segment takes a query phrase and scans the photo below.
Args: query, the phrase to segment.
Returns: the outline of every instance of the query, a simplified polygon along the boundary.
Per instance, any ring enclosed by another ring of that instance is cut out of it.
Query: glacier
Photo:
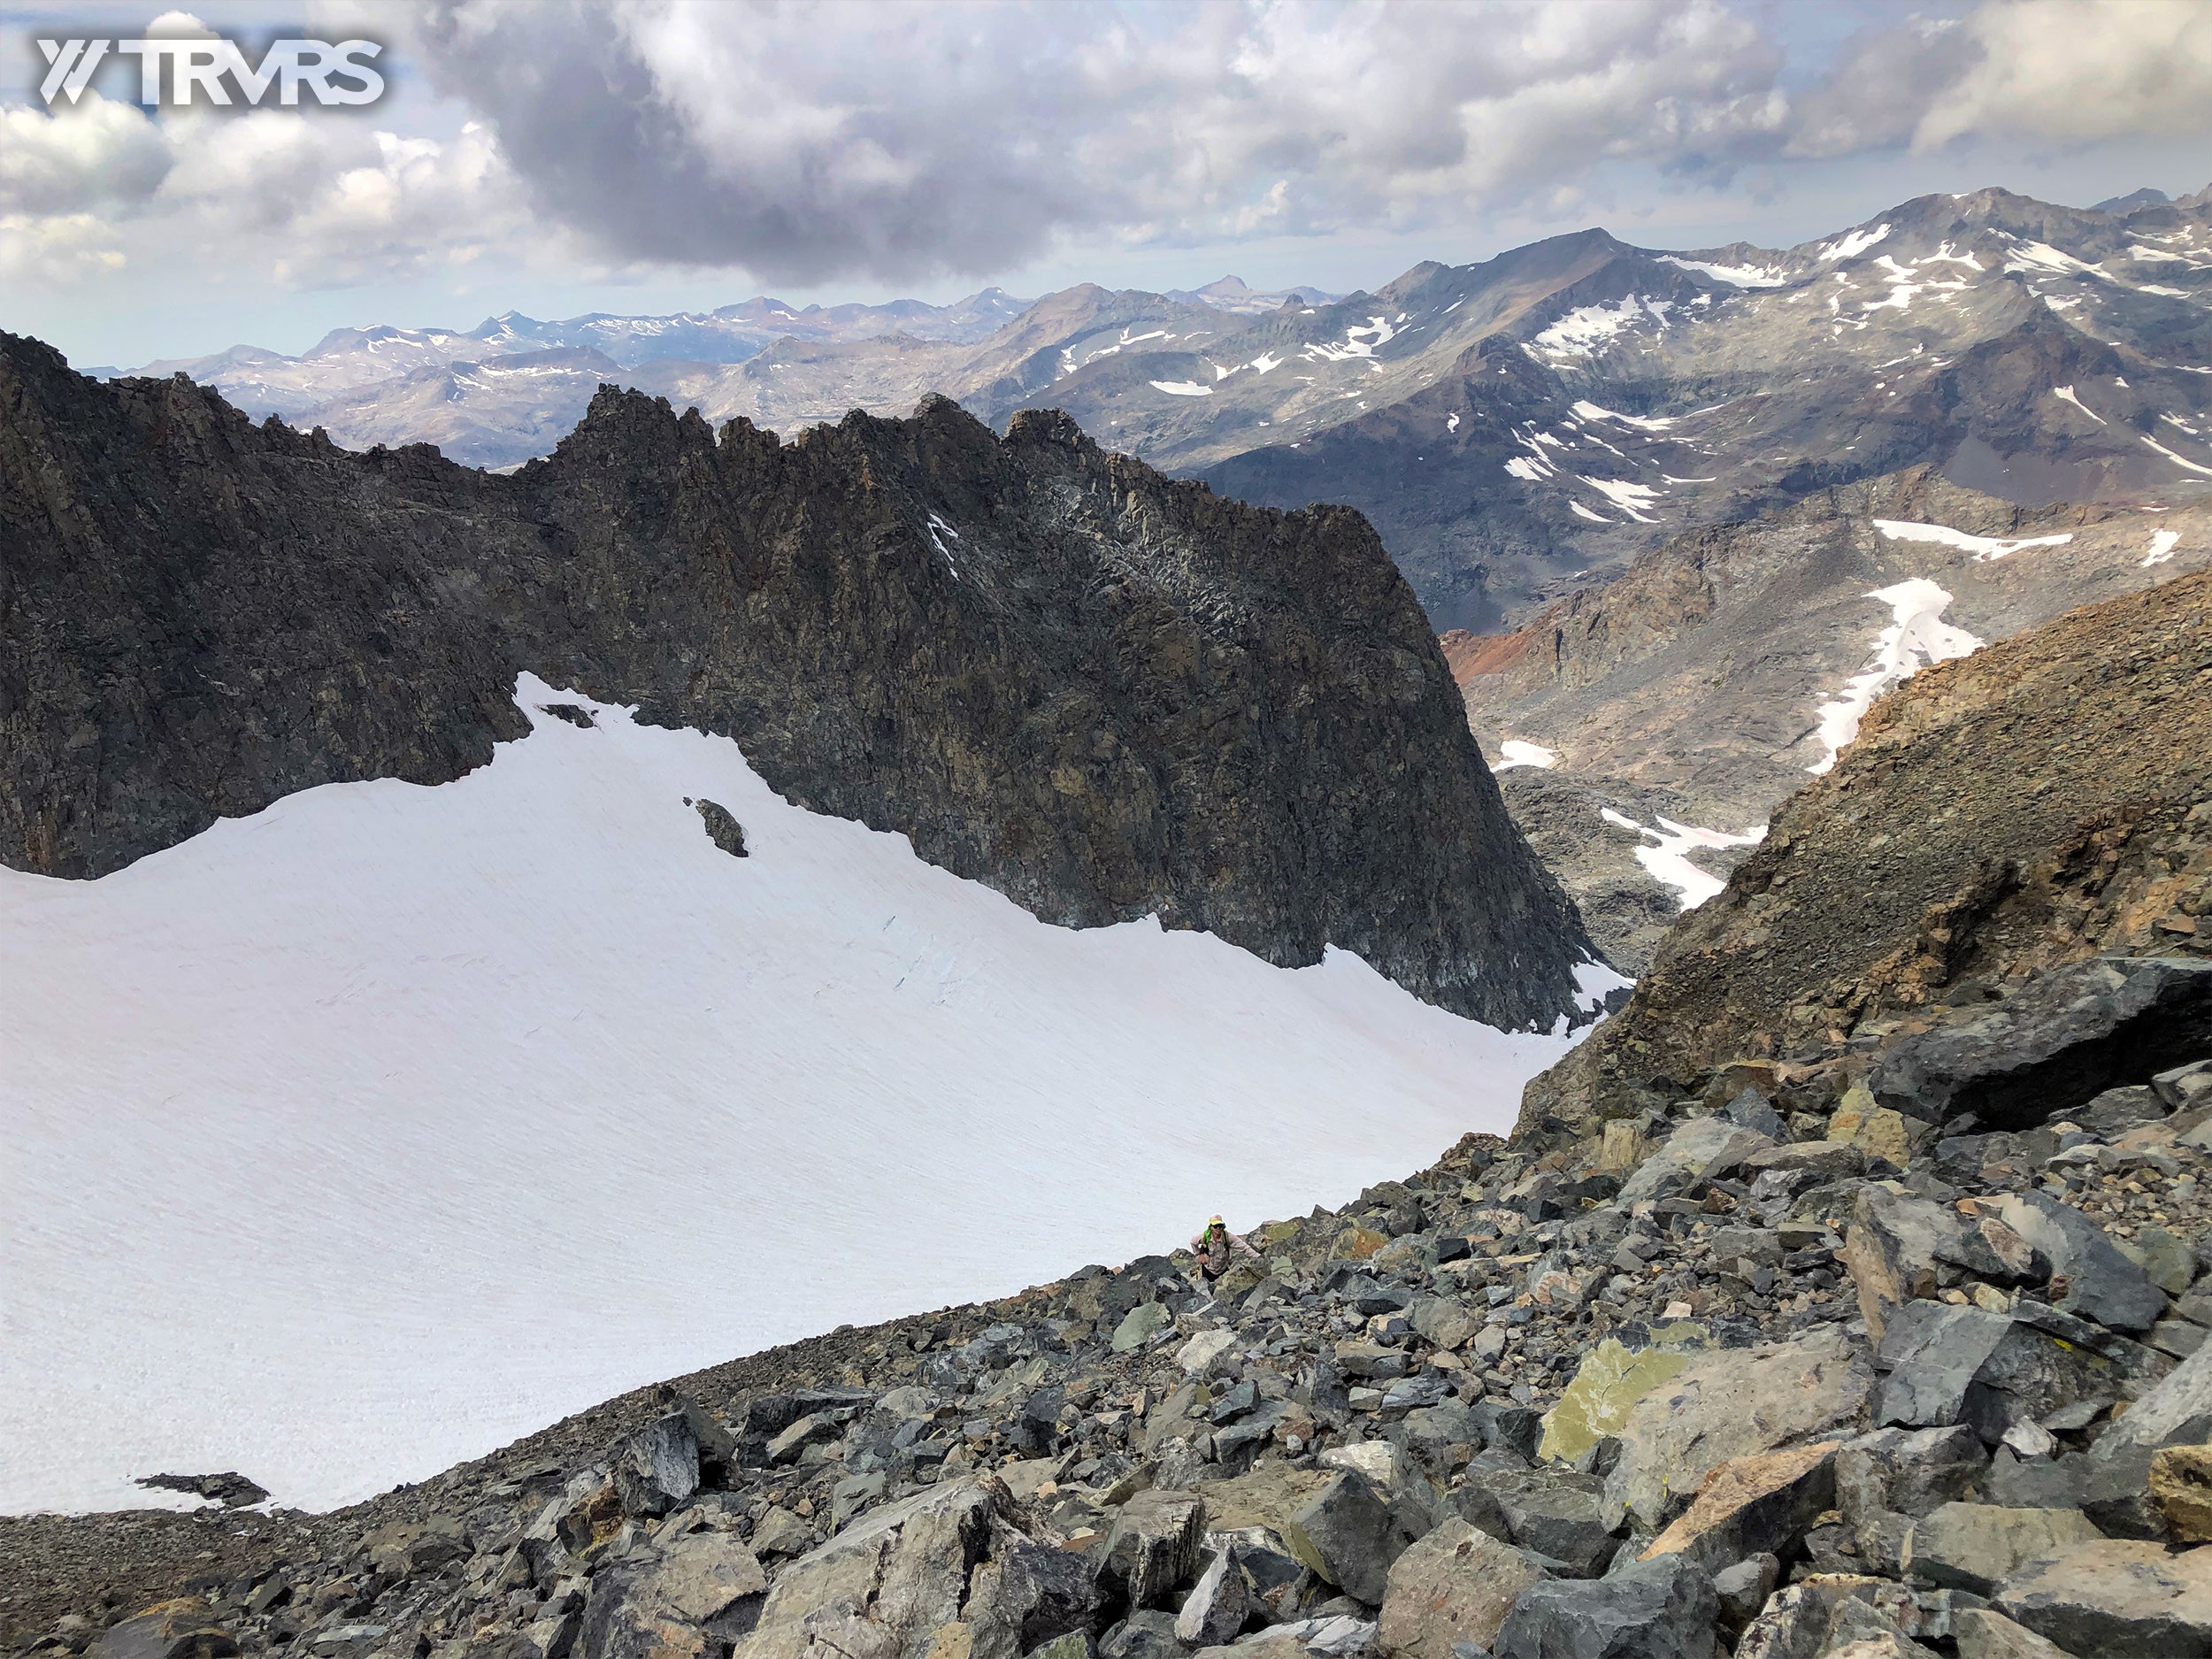
[[[1141,922],[1078,932],[1041,923],[997,893],[919,861],[903,837],[801,810],[771,791],[728,739],[664,728],[524,675],[516,695],[533,728],[468,777],[432,787],[388,780],[311,788],[91,882],[0,871],[0,1512],[180,1504],[129,1484],[154,1471],[242,1470],[288,1506],[324,1509],[433,1473],[623,1390],[829,1328],[995,1294],[1176,1244],[1216,1210],[1239,1226],[1352,1198],[1364,1185],[1425,1165],[1466,1130],[1507,1130],[1524,1080],[1559,1058],[1571,1037],[1497,1032],[1424,1004],[1346,952],[1286,971],[1208,935]],[[695,800],[734,815],[749,856],[732,857],[706,834]]]

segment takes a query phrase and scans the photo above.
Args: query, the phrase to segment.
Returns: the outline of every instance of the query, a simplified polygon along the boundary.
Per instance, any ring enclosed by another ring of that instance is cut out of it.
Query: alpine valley
[[[259,350],[86,376],[36,340],[0,340],[0,1121],[5,1124],[0,1656],[75,1659],[2212,1659],[2212,192],[2064,209],[1996,190],[1919,198],[1801,247],[1644,250],[1595,229],[1342,296],[1244,286],[798,310],[765,298],[700,315],[342,332],[296,359]],[[1242,1237],[1183,1240],[1214,1210]]]

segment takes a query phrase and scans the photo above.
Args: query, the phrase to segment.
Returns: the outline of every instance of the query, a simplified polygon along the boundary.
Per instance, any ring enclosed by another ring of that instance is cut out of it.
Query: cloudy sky
[[[2147,185],[2179,194],[2212,183],[2212,6],[2200,0],[1994,0],[1955,5],[1700,0],[1402,0],[1396,4],[806,4],[793,0],[434,0],[393,5],[304,0],[294,6],[0,5],[0,327],[50,339],[80,364],[134,365],[248,342],[296,352],[332,326],[381,321],[465,327],[509,307],[541,316],[710,308],[767,290],[792,301],[953,297],[989,282],[1027,295],[1080,280],[1164,289],[1234,272],[1256,286],[1374,287],[1421,257],[1465,262],[1548,234],[1598,224],[1645,246],[1784,245],[1855,222],[1912,196],[1994,184],[2078,205]],[[272,35],[377,39],[389,89],[367,110],[142,111],[134,62],[103,73],[75,107],[41,104],[39,35],[215,32],[258,49]]]

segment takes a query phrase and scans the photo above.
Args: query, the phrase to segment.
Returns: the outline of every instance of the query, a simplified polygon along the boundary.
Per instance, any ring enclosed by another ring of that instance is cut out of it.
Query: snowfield
[[[534,729],[470,777],[432,788],[388,780],[311,789],[90,883],[0,872],[0,1511],[157,1504],[132,1476],[240,1469],[290,1506],[330,1507],[442,1469],[624,1389],[805,1334],[993,1294],[1176,1244],[1218,1209],[1237,1226],[1330,1203],[1426,1163],[1467,1129],[1505,1130],[1525,1079],[1560,1057],[1569,1038],[1494,1032],[1422,1003],[1344,952],[1307,970],[1281,971],[1213,937],[1143,923],[1079,932],[1042,925],[998,894],[920,862],[903,838],[793,808],[763,784],[728,740],[650,727],[524,675],[518,694]],[[749,857],[721,851],[686,797],[718,802],[742,825]],[[541,712],[552,702],[589,708],[592,730]]]

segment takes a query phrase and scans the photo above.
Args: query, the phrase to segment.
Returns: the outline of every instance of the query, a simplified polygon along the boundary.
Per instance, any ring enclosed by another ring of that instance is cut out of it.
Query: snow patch
[[[2176,464],[2192,472],[2207,476],[2212,476],[2212,469],[2186,459],[2147,434],[2139,434],[2145,443]]]
[[[1653,503],[1657,493],[1651,487],[1623,480],[1605,480],[1581,476],[1580,480],[1607,497],[1617,509],[1639,523],[1656,523],[1656,517],[1642,510]]]
[[[2088,410],[2081,402],[2071,385],[2054,387],[2052,396],[2070,404],[2101,426],[2107,423],[2103,418]]]
[[[1649,432],[1666,431],[1677,423],[1675,418],[1641,418],[1613,411],[1584,399],[1572,405],[1572,412],[1585,420],[1606,419]]]
[[[1504,468],[1509,474],[1528,481],[1537,481],[1551,475],[1549,470],[1542,467],[1540,464],[1528,457],[1514,457],[1504,462]]]
[[[1635,981],[1620,974],[1607,964],[1593,960],[1586,960],[1575,967],[1573,972],[1577,988],[1577,1003],[1584,1011],[1594,1011],[1602,1007],[1608,995],[1616,990],[1633,990]]]
[[[1578,501],[1570,500],[1569,504],[1571,512],[1586,520],[1599,524],[1610,525],[1614,521],[1589,508]]]
[[[1646,299],[1633,295],[1625,297],[1616,306],[1594,305],[1574,309],[1533,337],[1532,347],[1548,356],[1557,357],[1595,355],[1616,336],[1647,315],[1664,326],[1672,302]]]
[[[1892,227],[1886,222],[1870,230],[1863,229],[1851,233],[1822,249],[1817,256],[1824,262],[1854,258],[1884,240]]]
[[[1842,694],[1819,706],[1817,736],[1826,752],[1806,770],[1816,775],[1832,771],[1840,750],[1855,739],[1863,716],[1875,700],[1924,666],[1968,656],[1985,643],[1970,633],[1941,621],[1942,614],[1954,595],[1927,579],[1915,578],[1863,595],[1890,605],[1894,622],[1877,636],[1869,668],[1848,681]]]
[[[2180,539],[2179,533],[2166,528],[2154,532],[2148,551],[2140,565],[2146,569],[2171,560],[2173,552]]]
[[[1447,427],[1448,433],[1455,433],[1461,422],[1461,416],[1455,411],[1448,414]]]
[[[1690,260],[1670,255],[1661,255],[1660,261],[1741,288],[1770,288],[1783,286],[1788,280],[1786,273],[1779,268],[1746,265],[1726,265]]]
[[[1263,375],[1279,366],[1286,359],[1273,355],[1263,353],[1253,359],[1248,365],[1256,374]]]
[[[1346,952],[1285,971],[1204,933],[1141,922],[1079,930],[1045,925],[999,894],[921,862],[902,836],[803,810],[772,791],[727,739],[654,726],[525,674],[517,697],[534,730],[460,780],[429,787],[389,780],[309,789],[94,881],[0,872],[0,1213],[8,1327],[0,1367],[14,1455],[0,1459],[0,1512],[145,1505],[129,1478],[160,1469],[242,1468],[287,1504],[324,1509],[430,1474],[628,1388],[816,1332],[992,1295],[1168,1246],[1216,1210],[1240,1226],[1330,1203],[1431,1159],[1467,1129],[1508,1130],[1525,1080],[1568,1050],[1565,1039],[1494,1032],[1421,1002]],[[743,825],[749,857],[721,852],[686,798],[717,801]],[[590,731],[536,711],[549,701],[588,708]]]
[[[1556,764],[1559,757],[1555,751],[1543,746],[1522,740],[1504,740],[1500,746],[1500,760],[1491,767],[1494,772],[1524,766],[1549,770]]]
[[[1905,521],[1873,519],[1873,526],[1889,540],[1937,544],[1971,553],[1975,562],[1995,562],[2028,548],[2069,544],[2073,538],[2071,532],[2010,540],[1974,535],[1945,526]]]
[[[1657,827],[1643,825],[1610,808],[1602,808],[1600,814],[1606,822],[1654,838],[1655,844],[1635,849],[1636,860],[1653,878],[1677,889],[1680,910],[1694,910],[1724,889],[1725,881],[1699,868],[1686,856],[1693,849],[1755,845],[1765,839],[1765,826],[1749,826],[1740,834],[1679,825],[1664,817],[1655,815]]]
[[[949,535],[956,541],[960,540],[960,533],[948,523],[933,510],[928,516],[930,535],[937,552],[944,558],[952,575],[958,580],[959,573],[952,552],[946,545],[943,537]]]
[[[1179,396],[1210,396],[1213,395],[1213,387],[1188,380],[1169,382],[1155,380],[1148,384],[1164,393]]]

